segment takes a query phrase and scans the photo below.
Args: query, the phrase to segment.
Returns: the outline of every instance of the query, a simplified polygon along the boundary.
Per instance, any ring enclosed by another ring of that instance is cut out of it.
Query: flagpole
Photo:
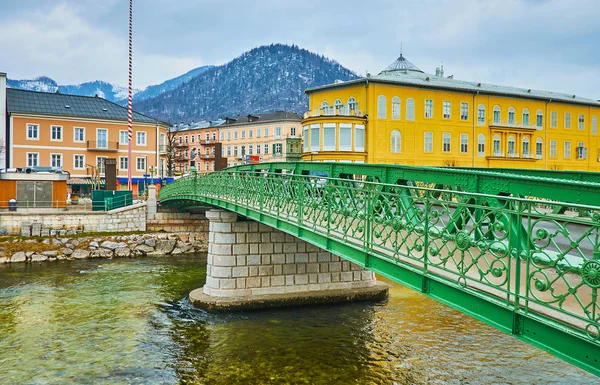
[[[129,66],[128,89],[128,168],[127,166],[128,174],[128,190],[132,191],[132,173],[131,171],[133,166],[132,161],[132,125],[133,127],[132,94],[133,91],[132,86],[132,22],[133,0],[130,0],[129,9]]]

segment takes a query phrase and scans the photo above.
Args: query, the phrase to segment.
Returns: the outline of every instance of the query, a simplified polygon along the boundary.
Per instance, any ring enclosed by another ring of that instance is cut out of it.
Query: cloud
[[[600,12],[596,0],[579,0],[576,4],[561,0],[373,0],[369,2],[350,0],[329,4],[318,0],[180,0],[175,3],[170,0],[134,0],[134,81],[136,87],[155,84],[201,65],[225,63],[247,50],[262,44],[291,43],[329,57],[360,74],[379,72],[398,56],[402,43],[405,56],[426,72],[432,72],[443,60],[446,71],[461,79],[564,92],[598,98],[600,83],[597,66],[600,56],[597,46]],[[0,16],[0,36],[8,36],[7,59],[0,59],[0,69],[9,72],[9,76],[29,77],[45,74],[63,83],[100,79],[124,85],[126,80],[128,6],[124,0],[65,0],[61,3],[49,0],[5,0],[10,16]]]

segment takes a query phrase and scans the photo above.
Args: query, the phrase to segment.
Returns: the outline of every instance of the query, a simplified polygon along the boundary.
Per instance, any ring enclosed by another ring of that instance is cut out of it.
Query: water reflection
[[[32,264],[0,265],[0,384],[314,384],[434,384],[493,383],[596,384],[596,378],[564,362],[481,323],[398,285],[393,285],[389,302],[377,304],[356,304],[272,310],[224,315],[209,314],[193,308],[187,299],[187,293],[204,283],[206,260],[201,256],[108,261],[102,260]]]

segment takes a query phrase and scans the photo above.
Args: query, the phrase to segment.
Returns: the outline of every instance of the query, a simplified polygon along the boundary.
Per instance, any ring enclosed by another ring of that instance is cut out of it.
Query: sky
[[[446,75],[453,75],[457,79],[567,93],[600,100],[600,0],[344,0],[339,2],[308,0],[134,0],[134,88],[142,88],[175,77],[199,66],[211,64],[220,65],[257,46],[275,43],[293,44],[330,58],[361,75],[367,72],[376,74],[397,58],[402,48],[405,57],[426,72],[432,73],[443,63]],[[6,72],[11,79],[28,79],[43,75],[51,77],[60,84],[75,84],[95,80],[103,80],[123,86],[127,86],[128,0],[0,0],[0,72]]]

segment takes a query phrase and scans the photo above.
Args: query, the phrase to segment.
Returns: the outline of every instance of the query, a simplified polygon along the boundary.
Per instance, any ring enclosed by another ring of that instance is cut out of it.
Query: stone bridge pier
[[[388,292],[387,284],[376,281],[374,273],[297,238],[257,222],[238,220],[237,214],[219,210],[206,211],[206,216],[209,221],[209,239],[207,272],[205,286],[190,292],[190,300],[194,305],[205,309],[227,311],[269,307],[386,299]]]

